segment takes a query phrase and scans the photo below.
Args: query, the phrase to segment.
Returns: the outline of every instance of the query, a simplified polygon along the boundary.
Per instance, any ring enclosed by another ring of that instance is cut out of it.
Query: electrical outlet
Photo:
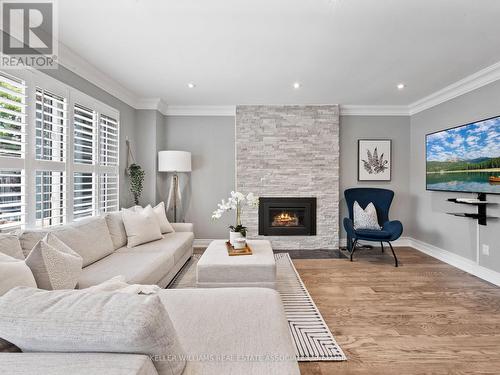
[[[486,256],[489,256],[489,245],[483,244],[482,247],[482,254]]]

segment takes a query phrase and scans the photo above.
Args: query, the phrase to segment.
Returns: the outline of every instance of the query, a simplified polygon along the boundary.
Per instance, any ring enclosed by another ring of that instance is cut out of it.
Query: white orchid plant
[[[221,203],[218,204],[218,209],[214,211],[212,215],[212,219],[215,220],[220,219],[224,213],[232,210],[236,210],[236,225],[228,227],[234,232],[239,232],[242,236],[246,237],[246,232],[247,228],[241,224],[241,218],[242,210],[244,206],[253,207],[258,207],[259,198],[252,193],[247,194],[246,196],[240,192],[236,192],[232,191],[229,198],[226,200],[222,199]]]

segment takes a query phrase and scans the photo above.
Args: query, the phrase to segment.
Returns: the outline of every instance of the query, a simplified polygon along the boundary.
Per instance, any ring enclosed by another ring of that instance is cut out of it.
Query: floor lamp
[[[169,192],[169,197],[173,197],[174,222],[177,222],[177,200],[180,196],[178,173],[181,172],[191,172],[191,153],[183,151],[160,151],[158,154],[158,172],[173,172],[173,179],[171,187],[174,190]]]

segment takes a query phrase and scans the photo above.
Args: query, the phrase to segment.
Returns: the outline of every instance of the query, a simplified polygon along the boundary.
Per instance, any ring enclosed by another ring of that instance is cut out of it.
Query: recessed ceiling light
[[[399,90],[403,90],[406,86],[404,83],[400,83],[397,85],[397,89]]]
[[[196,87],[197,86],[193,83],[189,83],[187,84],[188,88],[190,88],[191,89]]]
[[[302,85],[298,82],[294,82],[293,84],[293,88],[295,89],[299,89],[301,86]]]

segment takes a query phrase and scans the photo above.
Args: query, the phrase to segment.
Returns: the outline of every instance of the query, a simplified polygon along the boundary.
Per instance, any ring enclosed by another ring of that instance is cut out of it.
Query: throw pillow
[[[354,228],[355,230],[361,229],[365,229],[380,230],[381,228],[378,222],[377,213],[376,209],[372,202],[369,203],[364,210],[361,207],[357,201],[355,201],[353,206]]]
[[[158,295],[149,296],[109,292],[89,292],[85,290],[46,291],[23,287],[13,289],[0,298],[0,336],[17,346],[24,352],[74,352],[133,353],[149,355],[160,375],[174,375],[181,374],[185,366],[185,354],[178,339],[175,329],[165,308]]]
[[[17,259],[23,260],[25,259],[20,243],[19,238],[14,234],[0,234],[0,253],[8,255]]]
[[[166,215],[165,206],[164,202],[161,202],[152,209],[155,213],[160,226],[161,233],[170,233],[175,232],[174,228],[172,226],[169,222]]]
[[[122,209],[122,217],[127,235],[127,247],[131,248],[141,244],[161,239],[163,238],[157,218],[151,206],[148,206],[140,211],[136,212],[126,209]]]
[[[26,265],[24,260],[20,260],[0,252],[0,296],[9,291],[9,290],[18,286],[22,286],[37,287],[35,279],[30,268]]]
[[[160,202],[159,204],[152,208],[155,213],[159,223],[162,234],[175,232],[174,228],[173,227],[169,222],[166,215],[165,205],[164,202]],[[143,210],[144,208],[140,206],[134,206],[128,209],[131,210],[135,212],[139,212]],[[150,206],[152,205],[147,205]]]
[[[121,212],[114,212],[108,213],[105,217],[111,237],[113,244],[115,250],[124,246],[126,246],[127,242],[127,236],[125,228],[123,223],[122,216]]]
[[[65,244],[52,233],[48,233],[42,240],[37,243],[26,259],[26,263],[30,268],[39,288],[48,290],[65,289],[74,289],[82,272],[82,257]]]

